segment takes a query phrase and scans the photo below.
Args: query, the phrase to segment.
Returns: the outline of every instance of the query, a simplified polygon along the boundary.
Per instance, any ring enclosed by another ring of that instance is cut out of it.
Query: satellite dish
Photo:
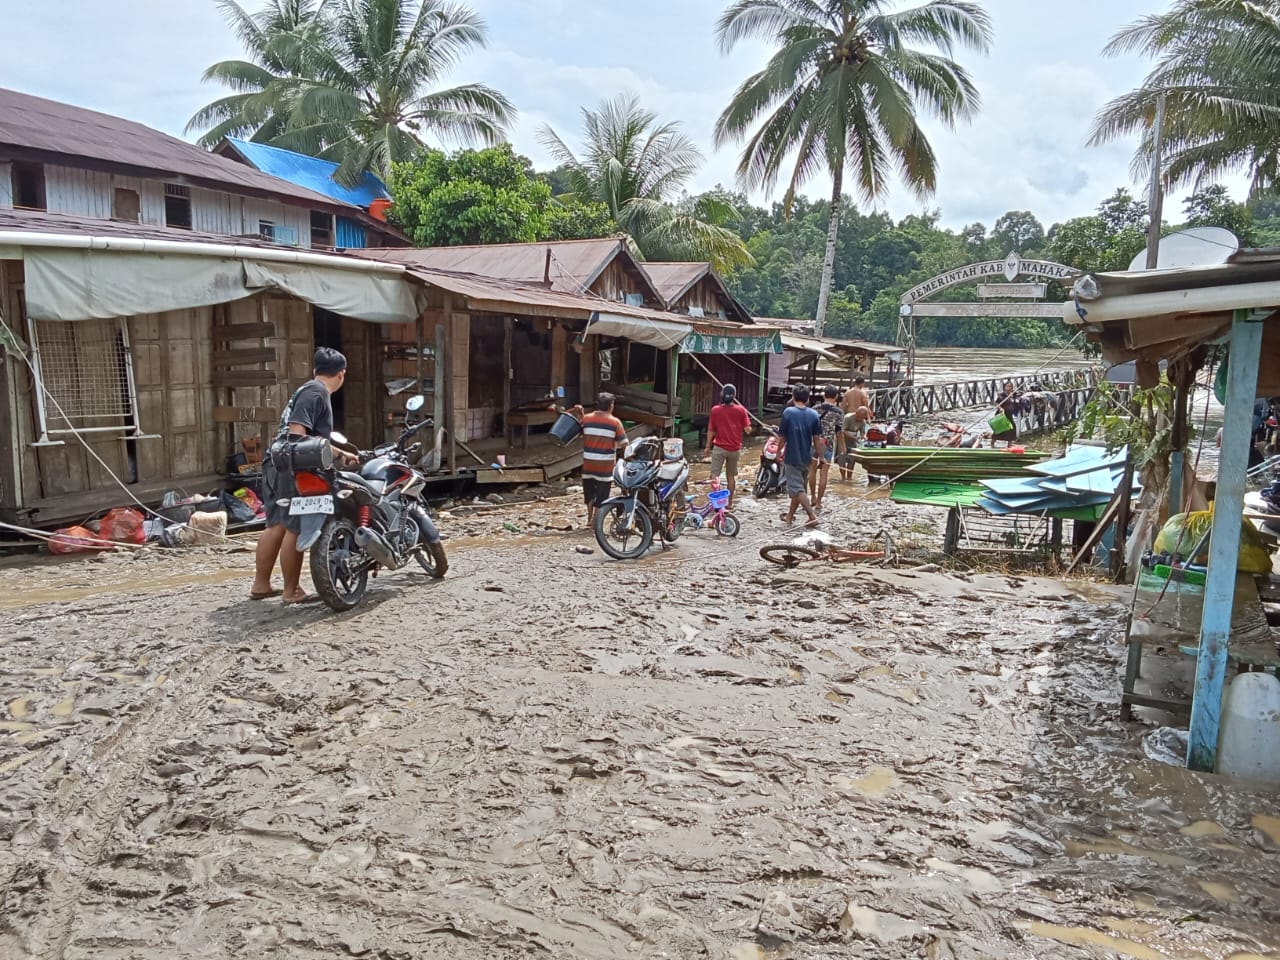
[[[1220,227],[1195,227],[1160,238],[1156,269],[1168,269],[1219,264],[1224,262],[1239,249],[1239,240],[1230,231]],[[1145,269],[1147,252],[1145,247],[1131,262],[1129,271],[1140,271]]]

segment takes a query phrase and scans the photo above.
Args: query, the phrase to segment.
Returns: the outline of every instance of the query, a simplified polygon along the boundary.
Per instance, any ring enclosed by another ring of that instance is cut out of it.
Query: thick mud
[[[448,513],[450,575],[438,583],[410,571],[381,576],[364,606],[348,614],[248,600],[248,548],[8,565],[0,570],[0,950],[4,958],[617,958],[1038,957],[1229,958],[1280,956],[1280,805],[1269,791],[1153,763],[1141,753],[1142,726],[1117,723],[1122,611],[1116,592],[1030,578],[812,562],[787,572],[757,558],[759,545],[785,538],[774,504],[742,504],[743,534],[732,542],[704,530],[634,563],[614,563],[595,550],[578,503],[569,499]],[[864,499],[834,503],[823,524],[841,545],[863,545],[887,527],[903,553],[932,544],[940,514]]]

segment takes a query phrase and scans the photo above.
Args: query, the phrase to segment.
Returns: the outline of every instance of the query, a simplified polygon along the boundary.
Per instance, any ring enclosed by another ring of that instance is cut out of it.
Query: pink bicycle
[[[733,513],[728,510],[729,491],[715,487],[707,495],[705,503],[695,506],[696,495],[686,495],[686,512],[682,527],[684,531],[700,529],[705,526],[709,526],[722,536],[736,537],[740,529],[740,522]]]

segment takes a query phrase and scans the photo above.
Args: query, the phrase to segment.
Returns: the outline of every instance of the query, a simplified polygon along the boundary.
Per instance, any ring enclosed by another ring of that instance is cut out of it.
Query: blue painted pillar
[[[1237,309],[1231,332],[1223,433],[1196,671],[1187,761],[1188,768],[1209,772],[1214,771],[1234,595],[1247,463],[1263,326],[1262,313]]]

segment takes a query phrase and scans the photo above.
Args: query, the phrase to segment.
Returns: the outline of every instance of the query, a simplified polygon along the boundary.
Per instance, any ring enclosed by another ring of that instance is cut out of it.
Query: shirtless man
[[[840,405],[845,414],[843,427],[846,451],[851,450],[860,444],[871,418],[869,394],[865,387],[865,377],[857,376],[852,387],[843,395]],[[841,478],[846,481],[853,480],[854,468],[852,462],[845,458],[839,465]]]

